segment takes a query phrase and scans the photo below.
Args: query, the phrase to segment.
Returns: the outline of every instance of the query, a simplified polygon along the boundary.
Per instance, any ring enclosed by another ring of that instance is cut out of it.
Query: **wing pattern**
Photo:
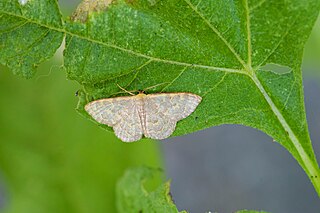
[[[163,139],[169,137],[173,132],[175,130],[176,124],[178,121],[190,115],[196,108],[201,101],[201,97],[190,93],[162,93],[158,94],[146,95],[144,102],[144,108],[146,117],[145,126],[145,136],[150,138],[157,139]]]
[[[126,142],[130,142],[135,141],[141,139],[142,135],[142,128],[140,119],[137,108],[137,104],[134,96],[130,97],[123,97],[104,99],[99,100],[88,103],[85,107],[86,111],[98,122],[113,127],[114,130],[117,137]]]
[[[201,101],[201,97],[190,93],[160,93],[156,94],[146,95],[142,94],[135,96],[104,99],[99,100],[88,103],[85,107],[85,110],[98,122],[113,127],[114,130],[117,137],[126,142],[136,141],[142,138],[143,133],[148,138],[161,140],[169,137],[174,131],[178,121],[190,115],[196,108]]]

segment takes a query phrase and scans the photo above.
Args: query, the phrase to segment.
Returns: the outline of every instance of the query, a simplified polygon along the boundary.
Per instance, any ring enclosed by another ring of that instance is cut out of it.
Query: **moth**
[[[102,99],[90,102],[85,106],[85,110],[98,122],[113,127],[115,134],[118,138],[125,142],[133,142],[141,139],[143,135],[148,138],[160,140],[169,137],[174,132],[177,122],[189,116],[198,106],[202,99],[200,96],[190,93],[167,93],[145,94],[141,92],[137,95]]]

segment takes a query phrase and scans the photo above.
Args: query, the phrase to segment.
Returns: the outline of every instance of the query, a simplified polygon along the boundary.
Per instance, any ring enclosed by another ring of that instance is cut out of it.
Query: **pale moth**
[[[167,93],[145,94],[141,92],[137,95],[102,99],[90,102],[85,106],[85,110],[98,122],[112,127],[117,137],[125,142],[133,142],[141,139],[143,135],[148,138],[161,140],[167,138],[174,132],[177,122],[189,116],[196,108],[201,101],[201,97],[191,93]]]

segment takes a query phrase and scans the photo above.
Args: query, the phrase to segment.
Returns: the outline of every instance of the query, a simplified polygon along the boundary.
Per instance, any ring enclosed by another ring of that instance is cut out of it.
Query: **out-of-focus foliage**
[[[39,76],[48,74],[51,67],[49,76],[36,77],[32,80],[25,80],[17,77],[2,67],[0,69],[0,173],[7,189],[7,202],[1,212],[8,213],[96,213],[115,212],[115,184],[118,178],[122,176],[127,167],[144,165],[160,167],[156,142],[151,142],[147,140],[131,144],[125,144],[116,139],[113,134],[96,127],[93,123],[88,122],[74,110],[77,100],[74,94],[78,87],[73,83],[66,80],[65,73],[55,66],[48,65],[41,68]]]
[[[174,203],[170,194],[170,182],[167,182],[159,186],[154,190],[148,191],[145,186],[146,182],[151,180],[160,171],[158,170],[145,167],[139,167],[132,169],[128,169],[123,177],[119,181],[117,185],[116,191],[117,195],[117,202],[118,212],[121,213],[153,212],[160,213],[179,213],[179,212]],[[186,211],[182,211],[181,213],[186,213]]]

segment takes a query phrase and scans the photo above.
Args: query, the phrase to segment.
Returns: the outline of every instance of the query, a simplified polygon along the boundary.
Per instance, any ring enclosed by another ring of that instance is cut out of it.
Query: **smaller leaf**
[[[116,189],[117,204],[117,208],[119,213],[128,213],[132,212],[136,213],[157,212],[175,213],[179,212],[177,208],[173,202],[170,193],[170,182],[167,182],[158,186],[153,192],[148,192],[144,186],[145,182],[153,178],[159,171],[159,169],[154,169],[146,167],[137,167],[139,168],[128,169],[125,173],[123,177],[118,181]],[[181,213],[186,213],[186,211],[182,211]]]

